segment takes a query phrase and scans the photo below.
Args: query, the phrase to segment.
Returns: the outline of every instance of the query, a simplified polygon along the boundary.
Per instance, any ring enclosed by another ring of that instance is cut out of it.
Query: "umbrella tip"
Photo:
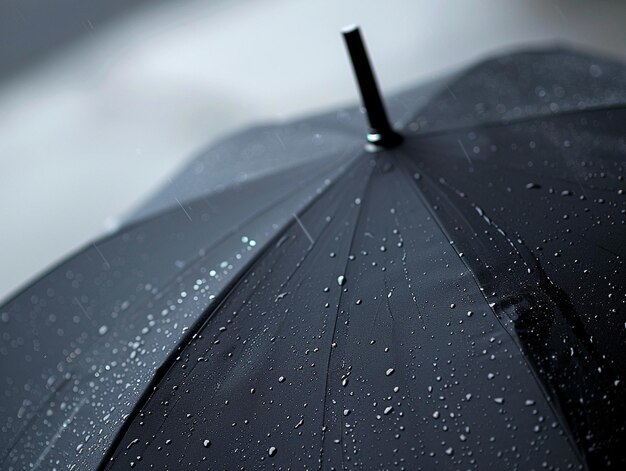
[[[358,85],[363,105],[366,111],[370,127],[367,137],[368,144],[366,149],[373,151],[394,147],[402,142],[402,136],[395,131],[390,124],[387,115],[372,67],[358,26],[354,25],[348,25],[341,30],[351,61],[356,80]]]

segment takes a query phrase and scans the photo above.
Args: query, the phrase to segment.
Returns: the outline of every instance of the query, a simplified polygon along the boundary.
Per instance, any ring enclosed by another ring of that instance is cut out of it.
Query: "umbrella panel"
[[[404,168],[407,155],[399,152],[373,158],[364,156],[314,204],[257,261],[174,359],[119,441],[107,468],[120,469],[135,466],[174,469],[181,466],[226,469],[234,462],[248,469],[297,467],[307,469],[352,467],[430,469],[437,467],[476,467],[480,469],[537,468],[545,463],[556,468],[579,467],[581,459],[564,424],[517,343],[488,304],[472,274],[458,256],[422,198],[414,179]]]

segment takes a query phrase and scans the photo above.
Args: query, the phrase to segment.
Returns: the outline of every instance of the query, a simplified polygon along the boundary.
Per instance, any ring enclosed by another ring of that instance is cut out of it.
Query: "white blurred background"
[[[65,256],[116,225],[116,221],[145,198],[199,149],[242,126],[263,121],[283,120],[357,100],[356,92],[338,29],[353,22],[361,25],[383,89],[395,90],[502,50],[548,43],[564,43],[626,59],[626,1],[468,0],[326,0],[304,1],[284,0],[92,1],[0,0],[0,299],[6,296]]]

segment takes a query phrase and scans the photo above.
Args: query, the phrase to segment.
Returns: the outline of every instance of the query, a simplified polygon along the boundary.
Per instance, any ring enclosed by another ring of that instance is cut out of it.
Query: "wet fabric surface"
[[[5,469],[50,469],[62,465],[94,469],[157,370],[214,299],[269,240],[304,206],[326,186],[340,169],[334,163],[314,167],[304,167],[216,195],[209,200],[199,199],[125,229],[115,236],[95,243],[19,295],[2,310],[2,396],[0,412],[4,419],[1,431],[2,457]]]
[[[332,469],[359,467],[386,469],[396,466],[408,469],[540,469],[543,462],[552,468],[567,469],[580,463],[577,452],[519,348],[490,307],[473,278],[417,193],[416,183],[392,156],[372,160],[364,156],[351,173],[337,182],[313,207],[299,217],[315,242],[313,246],[299,224],[294,223],[279,242],[264,255],[215,312],[188,347],[181,352],[120,443],[111,469],[126,469],[131,466],[162,469],[191,468],[229,469],[234,460],[241,469],[279,468]]]
[[[390,112],[407,136],[402,148],[371,156],[360,151],[363,118],[355,109],[337,111],[284,126],[260,128],[232,138],[196,160],[138,212],[133,223],[62,264],[0,309],[2,389],[0,436],[2,462],[5,469],[93,469],[102,461],[111,468],[304,469],[621,469],[626,465],[624,392],[626,322],[623,266],[626,74],[621,64],[582,54],[552,51],[516,54],[487,61],[443,81],[403,92],[390,99]]]
[[[444,136],[417,139],[408,144],[419,159],[410,160],[411,170],[420,176],[420,185],[465,261],[475,274],[499,317],[519,339],[526,353],[567,417],[576,437],[597,470],[612,465],[618,470],[625,465],[626,420],[625,389],[626,363],[626,327],[624,257],[625,226],[624,169],[626,162],[625,120],[626,108],[607,111],[581,112],[526,121],[506,126],[492,126]]]
[[[451,78],[426,105],[414,112],[414,118],[407,128],[417,133],[442,131],[488,123],[505,123],[517,119],[623,105],[626,101],[626,70],[622,63],[584,53],[573,53],[564,48],[545,51],[525,51],[484,61],[466,71]]]

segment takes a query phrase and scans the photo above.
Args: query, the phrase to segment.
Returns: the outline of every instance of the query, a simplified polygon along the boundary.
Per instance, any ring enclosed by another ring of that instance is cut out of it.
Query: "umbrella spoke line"
[[[283,288],[290,282],[292,278],[298,271],[300,267],[309,255],[314,244],[314,240],[305,252],[300,262],[301,262],[286,278],[279,286],[278,291],[282,291]],[[348,184],[341,189],[341,193],[339,193],[335,199],[337,201],[343,201],[341,197],[345,196],[344,193],[348,193],[349,188]],[[294,213],[293,215],[298,222],[301,228],[308,234],[298,216]],[[329,227],[327,224],[320,232],[319,236],[323,235]],[[293,222],[288,229],[293,228]],[[309,235],[309,240],[313,240],[312,239]],[[336,212],[338,208],[335,208],[335,212]]]
[[[418,302],[418,297],[414,288],[414,282],[408,267],[407,259],[408,255],[407,250],[405,246],[402,228],[397,213],[393,217],[398,234],[399,242],[401,242],[402,248],[402,271],[409,290],[410,298],[416,310],[423,332],[427,331],[425,318]],[[413,389],[408,370],[408,368],[403,368],[401,373],[405,378],[405,382],[407,390],[406,398],[410,405],[412,397],[419,398],[419,394]],[[402,166],[397,166],[397,172],[404,176],[405,187],[409,187],[407,191],[412,191],[410,187],[414,186],[414,181],[410,178]],[[388,295],[384,297],[387,308],[391,315],[392,311]],[[409,242],[416,253],[418,252],[414,238],[409,238]],[[402,196],[402,191],[400,191],[399,185],[394,185],[392,190]],[[407,362],[397,361],[396,364],[410,364]],[[387,272],[385,272],[385,288],[387,285]],[[411,360],[416,360],[416,356],[410,355]],[[395,330],[395,322],[392,322],[392,330]]]
[[[305,253],[301,261],[304,262],[312,248],[315,242],[306,229],[297,214],[293,213],[294,218],[312,243],[311,244]],[[341,199],[345,196],[345,193],[349,193],[350,185],[345,185],[340,188],[337,197],[333,199],[336,203],[335,212],[340,206],[340,202],[345,200]],[[294,274],[298,271],[297,267],[279,286],[278,290],[281,291],[291,279]],[[292,221],[282,232],[283,235],[290,230],[294,225]],[[327,225],[321,229],[319,236],[325,233],[329,226]],[[353,165],[357,168],[359,161],[355,160]],[[303,215],[306,211],[302,211]]]
[[[282,259],[279,257],[274,257],[269,266],[265,271],[262,278],[258,279],[249,293],[241,304],[245,306],[249,305],[249,301],[257,294],[256,287],[266,280],[272,272],[274,267]],[[213,317],[230,303],[231,294],[228,294],[224,300],[224,304],[216,307],[214,312],[211,316],[197,331],[199,332],[203,331]],[[279,287],[279,291],[291,280],[294,274],[299,271],[303,264],[298,264]],[[185,378],[191,379],[192,375],[196,368],[200,363],[196,362],[186,371]],[[342,194],[349,191],[349,184],[340,189],[340,193],[335,201],[344,201]],[[287,233],[294,228],[293,222],[284,230],[279,233],[282,238]],[[168,417],[163,417],[156,431],[162,431]],[[259,257],[257,263],[254,263],[253,269],[266,258],[266,254]],[[311,253],[310,247],[304,251],[304,259]],[[282,326],[287,317],[283,312],[280,322]],[[172,404],[173,409],[181,399],[180,395]],[[230,291],[234,293],[240,285],[240,282]],[[181,353],[192,345],[192,343],[185,345]],[[322,234],[330,227],[326,225],[322,229]],[[257,332],[256,338],[261,336],[264,332]],[[273,246],[269,246],[267,254],[272,251]],[[242,276],[241,281],[245,280],[247,275]],[[236,368],[234,362],[230,369]],[[209,349],[203,356],[211,350]]]
[[[327,406],[327,400],[331,371],[330,369],[333,350],[333,345],[336,340],[337,328],[340,312],[341,300],[343,296],[343,289],[340,288],[336,313],[333,325],[331,340],[326,368],[325,382],[322,409],[322,431],[320,452],[319,465],[319,470],[321,471],[323,467],[324,447],[324,443],[326,434]],[[360,223],[369,192],[370,182],[373,170],[370,166],[370,169],[365,180],[362,191],[361,204],[360,202],[354,224],[354,230],[353,230],[348,248],[348,256],[351,252],[356,238],[357,229]],[[346,273],[349,263],[347,260],[344,269],[344,273]],[[342,469],[344,469],[343,464],[343,456],[344,452],[342,444]],[[341,441],[343,438],[343,433],[340,433]],[[342,429],[343,432],[343,425],[341,425]]]

